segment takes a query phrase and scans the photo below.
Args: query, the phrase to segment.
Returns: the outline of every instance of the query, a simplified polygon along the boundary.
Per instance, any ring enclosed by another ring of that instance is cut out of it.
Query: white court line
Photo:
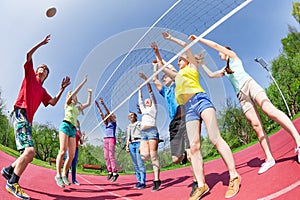
[[[83,176],[79,176],[79,177],[88,183],[95,186],[97,188],[101,190],[105,191],[107,190],[103,188],[98,186],[84,178]],[[105,192],[108,193],[119,198],[126,200],[133,200],[131,199],[126,197],[122,197],[121,195],[111,192],[107,192],[109,191]]]
[[[300,181],[298,181],[293,184],[277,192],[262,198],[258,199],[259,200],[270,200],[278,197],[292,190],[300,185]]]

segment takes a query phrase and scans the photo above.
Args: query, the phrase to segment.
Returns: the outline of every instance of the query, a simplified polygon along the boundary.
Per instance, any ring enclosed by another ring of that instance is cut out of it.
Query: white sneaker
[[[295,148],[295,153],[298,153],[298,163],[300,163],[300,146]]]
[[[262,164],[260,170],[259,168],[258,174],[261,174],[265,172],[275,165],[275,160],[270,160],[272,161],[266,161]]]

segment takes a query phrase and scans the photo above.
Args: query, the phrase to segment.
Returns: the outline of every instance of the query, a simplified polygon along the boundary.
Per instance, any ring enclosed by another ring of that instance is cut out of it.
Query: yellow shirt
[[[199,82],[199,74],[197,70],[192,69],[189,65],[179,71],[175,79],[176,87],[176,99],[178,104],[184,104],[193,96],[197,93],[201,92],[205,93],[204,89],[202,87]]]
[[[74,106],[71,102],[71,104],[65,106],[65,115],[64,120],[65,120],[71,123],[76,127],[76,124],[77,118],[79,114],[79,110],[77,106]]]

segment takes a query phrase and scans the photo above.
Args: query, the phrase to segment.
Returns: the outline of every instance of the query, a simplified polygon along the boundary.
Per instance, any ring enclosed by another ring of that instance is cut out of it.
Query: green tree
[[[35,145],[36,155],[35,157],[41,160],[46,161],[52,157],[56,157],[58,152],[59,146],[59,140],[58,135],[59,133],[57,129],[53,127],[49,124],[45,125],[41,125],[37,124],[32,127],[32,134],[33,140]]]
[[[300,2],[293,2],[292,5],[293,3],[292,8],[292,15],[299,24],[300,22]]]
[[[296,53],[293,57],[288,57],[283,54],[273,61],[271,69],[273,77],[275,78],[279,86],[282,91],[293,117],[299,110],[299,105],[300,81],[300,69],[299,65],[300,61],[300,53]],[[274,83],[269,86],[267,90],[268,96],[275,106],[286,113],[287,113],[287,110],[282,99],[278,90]]]
[[[219,118],[220,129],[224,138],[228,143],[231,148],[234,148],[239,146],[242,144],[247,144],[252,141],[255,135],[253,130],[251,126],[245,116],[242,110],[238,107],[237,103],[231,100],[232,99],[227,99],[225,104],[224,111],[220,112],[220,120]]]
[[[281,40],[281,42],[283,46],[283,52],[287,57],[291,58],[295,56],[299,51],[300,53],[300,33],[298,32],[297,31],[295,27],[289,26],[289,33],[286,37]]]

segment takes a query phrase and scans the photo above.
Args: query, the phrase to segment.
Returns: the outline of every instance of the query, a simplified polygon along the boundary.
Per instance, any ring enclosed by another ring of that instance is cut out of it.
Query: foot
[[[187,153],[185,150],[184,155],[184,156],[180,164],[182,165],[186,164],[188,160],[187,157]]]
[[[192,186],[192,190],[190,194],[190,198],[192,196],[195,191],[198,187],[198,185],[197,181],[193,181]]]
[[[7,180],[9,180],[11,178],[12,174],[11,174],[7,171],[6,170],[4,167],[1,171],[2,176]]]
[[[225,195],[225,198],[230,198],[236,195],[239,191],[240,186],[241,182],[241,178],[239,174],[238,176],[230,180],[228,188]]]
[[[106,180],[110,180],[113,176],[112,172],[111,174],[110,172],[107,176]]]
[[[71,182],[74,184],[78,186],[81,184],[75,180],[76,181]]]
[[[209,190],[209,188],[207,184],[204,184],[204,186],[200,187],[197,186],[196,190],[193,192],[192,196],[190,196],[189,200],[197,200],[204,196]]]
[[[59,187],[64,188],[65,187],[64,183],[62,179],[62,177],[56,176],[55,177],[56,183]]]
[[[258,174],[261,174],[265,172],[275,165],[275,160],[270,160],[272,161],[267,161],[262,164],[260,170],[259,168]]]
[[[69,186],[70,185],[71,185],[69,181],[67,176],[62,176],[62,180],[64,184]]]
[[[161,181],[159,180],[155,181],[153,181],[153,185],[152,192],[157,192],[155,191],[159,190],[161,183]]]
[[[139,189],[145,189],[146,188],[146,184],[144,183],[140,183],[140,184],[138,188]]]
[[[119,175],[120,174],[114,174],[112,177],[111,182],[114,182],[118,179]]]
[[[25,193],[18,183],[10,184],[7,180],[6,186],[6,190],[10,193],[14,195],[16,197],[20,199],[30,199],[30,196]]]
[[[134,186],[134,188],[140,188],[138,187],[142,184],[139,182],[135,184],[137,185]]]

